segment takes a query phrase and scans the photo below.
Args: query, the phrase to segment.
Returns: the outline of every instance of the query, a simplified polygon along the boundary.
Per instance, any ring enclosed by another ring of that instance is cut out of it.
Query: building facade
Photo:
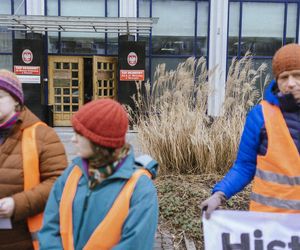
[[[191,56],[197,58],[205,56],[211,69],[217,65],[220,77],[211,81],[217,90],[209,101],[209,112],[214,115],[219,114],[224,91],[226,73],[233,57],[243,57],[247,50],[251,51],[256,65],[266,62],[269,66],[269,72],[271,72],[271,61],[273,53],[281,46],[288,43],[299,43],[299,20],[300,0],[162,0],[0,0],[0,15],[18,15],[22,16],[39,15],[54,17],[62,16],[112,18],[130,17],[143,18],[158,18],[158,22],[152,26],[149,33],[135,32],[135,40],[146,42],[146,79],[153,81],[155,69],[158,64],[165,63],[167,69],[175,69],[180,62]],[[80,105],[97,96],[103,96],[114,97],[115,88],[109,79],[102,82],[102,88],[96,88],[92,82],[89,71],[97,71],[97,64],[103,70],[117,70],[116,59],[118,55],[118,41],[120,33],[112,32],[108,29],[104,32],[86,32],[82,31],[66,32],[62,29],[57,31],[40,32],[44,46],[44,69],[38,96],[42,96],[42,104],[46,106],[52,105],[54,114],[54,126],[69,125],[67,121],[72,113],[76,111]],[[29,39],[33,35],[25,29],[10,29],[2,25],[0,29],[0,68],[13,69],[13,39]],[[71,76],[69,80],[74,83],[74,87],[63,88],[67,83],[60,83],[61,88],[55,88],[53,81],[58,70],[70,70]]]

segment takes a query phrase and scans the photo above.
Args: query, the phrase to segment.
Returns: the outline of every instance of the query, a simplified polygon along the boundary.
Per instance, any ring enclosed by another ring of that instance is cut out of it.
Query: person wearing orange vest
[[[10,219],[12,224],[12,228],[0,228],[0,250],[33,249],[38,249],[37,238],[37,233],[41,226],[42,221],[42,217],[41,213],[44,209],[51,187],[55,180],[63,171],[67,165],[66,157],[64,148],[54,130],[43,123],[24,105],[24,96],[21,83],[15,74],[7,70],[0,70],[0,221],[4,219]]]
[[[124,141],[128,127],[127,113],[119,103],[110,99],[102,99],[89,102],[81,107],[72,119],[72,125],[75,132],[72,141],[77,148],[78,155],[54,185],[45,209],[43,227],[39,234],[39,241],[42,250],[53,249],[77,250],[112,249],[128,249],[143,250],[152,249],[158,221],[158,209],[157,192],[152,180],[156,175],[157,163],[149,156],[141,156],[135,159],[132,147]]]
[[[212,212],[221,205],[222,201],[228,199],[235,194],[240,191],[253,180],[252,192],[250,198],[250,210],[261,212],[294,213],[300,213],[300,99],[300,45],[296,44],[289,44],[280,48],[275,54],[272,61],[273,74],[275,78],[270,84],[266,90],[264,100],[253,108],[248,114],[241,139],[236,161],[233,166],[221,181],[215,185],[212,196],[200,204],[201,208],[206,211],[205,215],[208,219]]]

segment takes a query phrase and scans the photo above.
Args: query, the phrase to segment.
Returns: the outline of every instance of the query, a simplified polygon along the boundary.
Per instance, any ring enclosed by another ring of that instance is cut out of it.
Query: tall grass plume
[[[176,70],[167,71],[164,63],[157,66],[152,87],[149,82],[143,83],[137,83],[137,93],[133,98],[136,106],[134,123],[134,127],[138,133],[138,139],[143,151],[148,153],[160,163],[160,174],[201,174],[205,173],[224,174],[232,164],[235,158],[246,116],[249,109],[261,99],[260,88],[256,85],[261,82],[263,87],[269,80],[269,76],[263,77],[267,69],[267,65],[263,64],[255,71],[251,57],[249,54],[239,60],[233,59],[227,78],[225,92],[225,100],[223,106],[223,115],[216,117],[210,117],[207,112],[208,95],[214,90],[209,88],[208,76],[214,72],[207,72],[205,59],[188,58],[185,62],[179,64]]]

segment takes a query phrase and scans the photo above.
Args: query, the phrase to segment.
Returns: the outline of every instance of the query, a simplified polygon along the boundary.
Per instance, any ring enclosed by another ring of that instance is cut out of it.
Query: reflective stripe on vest
[[[36,144],[36,127],[40,125],[46,126],[46,124],[42,122],[37,122],[31,126],[24,129],[22,136],[22,155],[23,161],[24,183],[24,190],[27,191],[37,186],[40,182],[39,160],[39,156],[38,151]],[[27,219],[27,224],[32,237],[33,245],[35,250],[39,249],[38,245],[37,236],[38,231],[41,229],[43,217],[43,212]]]
[[[126,183],[117,197],[112,206],[103,220],[97,227],[85,245],[84,250],[92,250],[96,249],[107,250],[113,248],[121,240],[122,228],[128,214],[130,205],[130,200],[136,184],[141,175],[145,175],[151,178],[151,174],[145,169],[140,169],[135,171],[131,178]],[[60,203],[60,231],[64,250],[74,250],[73,233],[73,224],[72,220],[73,216],[72,209],[78,183],[82,175],[81,169],[77,166],[75,166],[67,179],[62,195]]]
[[[254,211],[267,212],[294,213],[300,213],[300,158],[298,150],[291,136],[283,116],[279,108],[264,101],[261,102],[268,139],[268,147],[266,155],[257,157],[257,168],[251,195],[250,210]]]

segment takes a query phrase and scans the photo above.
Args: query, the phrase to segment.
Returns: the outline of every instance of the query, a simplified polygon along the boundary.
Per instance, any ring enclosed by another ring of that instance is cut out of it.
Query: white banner
[[[32,75],[17,75],[17,77],[20,81],[22,83],[30,83],[39,84],[41,83],[41,79],[40,76]]]
[[[300,250],[300,214],[289,214],[267,213],[263,213],[243,211],[231,211],[217,210],[212,213],[211,217],[208,221],[202,216],[205,242],[205,250],[280,250],[285,249]]]

